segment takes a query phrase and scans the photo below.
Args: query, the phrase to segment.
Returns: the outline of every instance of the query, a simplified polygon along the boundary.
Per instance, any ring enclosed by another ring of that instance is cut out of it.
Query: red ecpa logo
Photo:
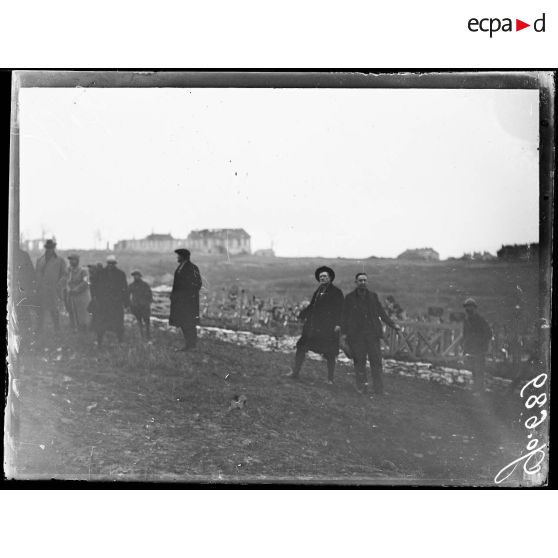
[[[543,13],[541,17],[535,20],[532,25],[516,18],[515,21],[515,28],[513,27],[513,18],[480,18],[482,19],[472,18],[468,20],[468,29],[472,32],[488,32],[491,39],[493,34],[499,32],[507,32],[520,31],[529,27],[531,27],[536,32],[545,32],[545,13]]]

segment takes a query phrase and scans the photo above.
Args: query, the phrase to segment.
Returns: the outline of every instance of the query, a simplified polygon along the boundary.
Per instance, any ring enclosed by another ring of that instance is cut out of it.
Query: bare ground
[[[296,482],[304,480],[366,484],[492,485],[496,472],[521,454],[526,442],[521,418],[522,400],[517,396],[495,391],[476,399],[469,390],[386,374],[386,397],[369,399],[355,392],[352,367],[338,366],[335,387],[325,384],[325,362],[307,360],[300,383],[283,378],[291,364],[291,355],[269,353],[207,339],[201,340],[197,349],[189,353],[174,353],[179,338],[164,330],[155,330],[153,345],[144,344],[130,328],[127,341],[119,346],[114,338],[106,348],[98,352],[90,336],[49,340],[44,347],[32,349],[22,356],[18,384],[20,399],[15,434],[14,477],[21,479],[68,479],[113,481],[260,482]],[[231,401],[244,394],[246,407],[230,409]]]

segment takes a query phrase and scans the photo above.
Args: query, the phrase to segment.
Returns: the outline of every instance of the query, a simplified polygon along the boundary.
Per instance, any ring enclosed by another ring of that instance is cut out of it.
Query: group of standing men
[[[105,333],[112,330],[121,342],[124,336],[124,313],[127,308],[136,318],[142,338],[151,339],[150,319],[153,296],[150,286],[142,278],[142,273],[138,270],[131,271],[133,281],[128,285],[126,275],[117,265],[117,258],[113,255],[108,255],[105,266],[99,263],[87,266],[88,270],[80,265],[80,256],[74,253],[67,257],[70,266],[56,252],[56,241],[49,239],[44,244],[45,251],[34,267],[28,253],[18,247],[14,257],[17,279],[15,302],[20,331],[42,333],[46,315],[50,317],[55,333],[60,331],[59,303],[63,301],[69,316],[71,330],[82,332],[92,329],[96,334],[98,346],[102,345]],[[185,344],[179,351],[189,350],[196,346],[199,321],[199,294],[202,284],[199,268],[190,261],[190,252],[186,249],[177,249],[178,266],[175,272],[171,298],[170,325],[181,328]],[[36,310],[37,319],[35,329],[32,323],[32,310]]]
[[[70,327],[73,331],[84,332],[90,328],[97,334],[97,341],[100,346],[107,331],[113,331],[122,342],[124,333],[124,312],[128,307],[137,319],[142,337],[150,338],[150,310],[152,299],[152,291],[148,284],[141,279],[141,271],[132,271],[133,282],[128,285],[125,273],[117,267],[117,259],[113,256],[108,256],[104,268],[102,264],[89,265],[87,270],[80,265],[80,258],[78,254],[70,254],[67,258],[70,266],[56,252],[56,242],[50,239],[45,242],[43,255],[39,257],[34,268],[28,253],[18,248],[15,259],[15,263],[17,267],[18,287],[16,306],[20,329],[30,332],[33,328],[39,336],[43,331],[45,318],[49,316],[55,333],[60,331],[59,303],[63,301],[69,317]],[[35,308],[37,316],[36,327],[32,325],[32,312]]]
[[[56,244],[52,239],[45,242],[45,252],[38,260],[34,270],[28,254],[21,249],[17,254],[19,299],[16,306],[22,310],[34,305],[38,310],[37,331],[41,332],[46,314],[50,315],[55,330],[60,331],[58,300],[63,297],[73,330],[84,331],[89,327],[96,332],[98,345],[102,344],[105,332],[112,330],[122,342],[124,333],[124,311],[128,307],[137,319],[142,337],[150,339],[150,310],[153,292],[138,270],[132,271],[133,282],[128,285],[125,273],[117,267],[115,256],[108,256],[105,268],[100,264],[89,266],[89,273],[79,265],[79,256],[75,254],[68,255],[69,269],[55,251]],[[329,266],[321,266],[314,273],[319,284],[308,306],[300,312],[299,319],[303,324],[302,334],[297,343],[294,364],[288,378],[298,379],[307,351],[322,354],[327,363],[328,383],[333,385],[336,360],[340,347],[353,360],[357,390],[364,394],[368,392],[366,364],[370,362],[372,390],[375,395],[383,395],[381,340],[383,336],[383,324],[397,331],[401,329],[386,313],[376,293],[368,289],[368,277],[364,271],[355,275],[355,289],[344,297],[342,291],[333,284],[335,273]],[[203,284],[199,268],[191,262],[189,250],[182,248],[175,250],[178,265],[175,271],[171,297],[169,324],[181,329],[185,345],[178,351],[188,351],[196,346],[200,307],[198,294]],[[484,362],[492,332],[486,321],[478,314],[476,301],[470,298],[465,301],[464,350],[471,359],[475,392],[484,390]],[[25,322],[25,312],[20,312],[20,321]]]
[[[294,365],[287,377],[296,380],[299,376],[306,353],[310,351],[322,354],[327,363],[328,384],[333,385],[336,360],[340,347],[354,363],[356,386],[358,391],[363,394],[368,394],[368,385],[366,367],[367,361],[370,363],[372,390],[375,395],[384,395],[382,367],[381,341],[383,337],[383,324],[399,332],[401,328],[388,316],[381,304],[378,295],[368,289],[368,278],[365,272],[357,273],[355,277],[355,289],[344,297],[342,291],[333,284],[335,273],[330,267],[322,266],[315,270],[315,278],[320,283],[313,295],[310,303],[300,314],[299,318],[304,324],[302,334],[297,344]],[[473,388],[478,394],[484,390],[485,357],[492,334],[491,328],[483,317],[478,313],[476,300],[469,298],[463,303],[466,313],[463,332],[463,349],[470,361],[473,374]]]

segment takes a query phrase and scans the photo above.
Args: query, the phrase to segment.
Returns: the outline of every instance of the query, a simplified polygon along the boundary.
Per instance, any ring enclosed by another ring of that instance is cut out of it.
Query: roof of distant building
[[[192,240],[196,239],[213,238],[219,238],[224,239],[228,237],[235,237],[250,238],[250,236],[244,229],[240,228],[233,229],[229,228],[224,229],[210,229],[194,230],[189,233],[188,238]]]
[[[171,234],[162,234],[152,233],[145,238],[145,240],[161,241],[164,240],[173,240],[173,238]]]

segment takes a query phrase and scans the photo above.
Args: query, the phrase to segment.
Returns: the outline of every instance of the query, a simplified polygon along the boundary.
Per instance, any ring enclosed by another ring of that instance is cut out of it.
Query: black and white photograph
[[[5,474],[8,479],[106,482],[468,487],[540,487],[547,484],[550,398],[551,256],[554,153],[554,72],[518,71],[344,72],[19,71],[12,74],[8,264],[8,384],[4,436]]]

